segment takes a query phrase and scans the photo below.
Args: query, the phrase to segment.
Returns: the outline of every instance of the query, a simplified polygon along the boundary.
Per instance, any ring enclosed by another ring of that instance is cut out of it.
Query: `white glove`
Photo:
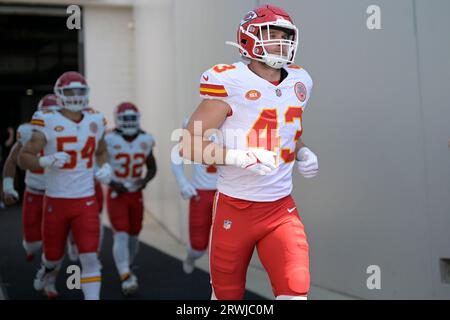
[[[42,168],[46,168],[53,167],[60,168],[70,161],[70,156],[68,153],[64,152],[58,152],[50,155],[39,157],[39,164]]]
[[[186,200],[190,199],[190,198],[198,196],[198,194],[196,190],[192,184],[186,181],[181,186],[180,184],[180,188],[181,196]]]
[[[111,182],[113,171],[112,173],[112,168],[108,163],[104,163],[100,169],[95,173],[95,179],[104,184],[108,184],[107,185]]]
[[[14,182],[13,178],[9,177],[5,177],[3,180],[3,191],[5,194],[10,196],[16,199],[20,199],[19,198],[18,192],[14,189]]]
[[[297,163],[298,169],[301,174],[306,178],[312,178],[316,176],[317,176],[319,170],[318,163],[318,159],[316,155],[308,148],[307,147],[303,147],[298,151],[297,156],[297,158],[300,159]]]
[[[239,150],[229,149],[226,154],[225,165],[231,165],[249,170],[254,173],[261,175],[266,175],[271,172],[277,168],[277,153],[263,149],[257,149],[253,148],[248,150]]]

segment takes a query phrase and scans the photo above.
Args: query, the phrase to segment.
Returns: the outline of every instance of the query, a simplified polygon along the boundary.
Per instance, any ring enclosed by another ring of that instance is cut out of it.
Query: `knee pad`
[[[310,274],[308,269],[304,268],[297,268],[291,271],[290,271],[287,278],[288,282],[288,286],[291,293],[288,295],[297,296],[306,296],[310,288]]]
[[[101,266],[96,252],[91,252],[93,253],[84,253],[79,255],[79,259],[82,267],[82,277],[89,277],[93,275],[97,275],[100,274]]]

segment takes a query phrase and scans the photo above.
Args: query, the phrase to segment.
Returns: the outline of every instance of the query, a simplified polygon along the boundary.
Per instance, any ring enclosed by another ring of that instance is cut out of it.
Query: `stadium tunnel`
[[[58,76],[62,73],[69,70],[83,71],[83,37],[82,30],[69,30],[66,25],[67,15],[65,6],[21,5],[4,3],[0,5],[0,66],[0,94],[2,98],[2,108],[3,114],[0,118],[2,142],[1,168],[10,150],[11,146],[4,145],[9,136],[8,127],[15,131],[20,124],[29,121],[36,108],[39,101],[44,95],[53,92],[53,86]],[[23,172],[19,172],[17,181],[20,191],[23,192]]]

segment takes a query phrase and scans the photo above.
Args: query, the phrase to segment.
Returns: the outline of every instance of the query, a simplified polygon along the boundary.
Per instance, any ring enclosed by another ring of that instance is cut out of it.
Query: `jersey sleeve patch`
[[[30,124],[35,125],[41,127],[45,127],[45,123],[43,119],[41,119],[33,118],[30,123]]]
[[[209,84],[201,83],[200,86],[200,95],[203,96],[222,97],[226,97],[229,95],[228,94],[224,86],[222,85]]]

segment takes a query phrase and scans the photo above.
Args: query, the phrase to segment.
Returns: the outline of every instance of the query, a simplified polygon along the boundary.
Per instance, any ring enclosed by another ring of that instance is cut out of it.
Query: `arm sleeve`
[[[49,138],[49,120],[47,115],[40,111],[36,111],[38,112],[35,112],[30,123],[32,126],[32,130],[41,132],[45,137],[48,142]]]
[[[203,73],[200,79],[199,92],[201,99],[208,99],[221,100],[227,102],[227,101],[231,94],[230,86],[226,82],[225,76],[221,73],[214,71],[214,68],[208,70]]]
[[[17,129],[16,136],[17,141],[18,141],[23,145],[31,138],[32,134],[32,127],[31,125],[23,124],[24,125],[20,125]]]

